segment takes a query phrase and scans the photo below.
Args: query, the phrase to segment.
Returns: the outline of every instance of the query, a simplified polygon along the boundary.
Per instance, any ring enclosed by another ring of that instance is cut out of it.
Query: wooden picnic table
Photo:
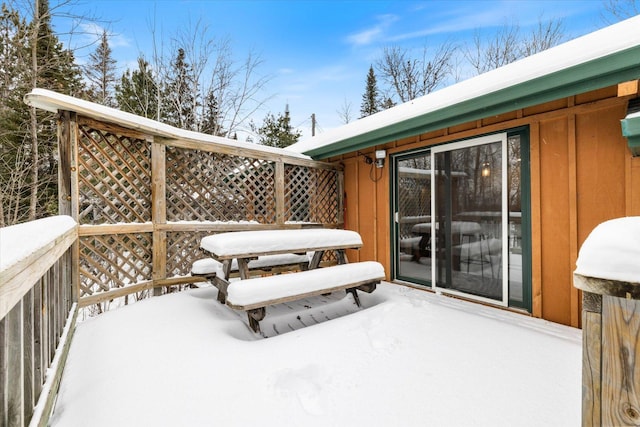
[[[203,238],[200,245],[203,250],[209,253],[211,257],[223,263],[225,267],[225,279],[228,280],[232,260],[236,259],[241,279],[246,279],[250,277],[248,262],[262,256],[269,256],[281,254],[301,254],[313,252],[313,256],[308,266],[310,270],[318,267],[323,255],[327,251],[335,251],[340,265],[347,262],[345,249],[359,249],[362,245],[361,235],[351,230],[314,228],[312,229],[272,230],[229,232],[211,235]]]
[[[362,238],[357,232],[338,229],[312,229],[251,231],[222,233],[208,236],[201,240],[201,248],[215,260],[222,263],[222,277],[216,274],[212,281],[218,289],[218,301],[225,303],[232,308],[247,311],[250,326],[255,332],[259,332],[259,321],[264,318],[266,306],[343,289],[353,295],[357,305],[361,306],[356,289],[371,293],[385,276],[383,267],[379,263],[371,261],[348,264],[345,249],[359,249],[362,245]],[[313,253],[308,265],[301,266],[300,272],[278,276],[250,278],[250,261],[265,260],[285,254],[299,255]],[[335,251],[337,258],[338,266],[319,269],[321,259],[326,251]],[[229,280],[232,263],[235,259],[241,280],[232,284]]]

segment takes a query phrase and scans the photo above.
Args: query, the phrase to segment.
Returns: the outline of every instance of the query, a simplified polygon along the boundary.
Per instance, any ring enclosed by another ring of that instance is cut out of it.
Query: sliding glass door
[[[432,160],[435,165],[432,182],[432,190],[435,202],[432,206],[433,227],[432,250],[436,256],[432,258],[436,289],[457,292],[507,306],[507,283],[502,262],[507,259],[503,238],[506,234],[506,164],[506,134],[499,134],[463,142],[437,147],[432,150]]]
[[[527,272],[522,266],[522,211],[523,204],[522,189],[522,134],[500,133],[433,147],[431,149],[394,156],[394,203],[394,270],[396,279],[427,286],[437,291],[454,294],[499,305],[527,308],[529,295],[528,280],[523,280]]]

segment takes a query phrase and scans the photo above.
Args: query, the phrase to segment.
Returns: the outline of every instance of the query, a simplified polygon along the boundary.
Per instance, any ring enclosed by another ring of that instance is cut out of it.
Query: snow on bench
[[[234,309],[247,311],[250,325],[255,332],[259,332],[259,321],[265,317],[265,306],[282,303],[341,290],[346,290],[354,295],[356,304],[360,305],[356,290],[358,289],[369,293],[374,291],[376,286],[385,276],[384,268],[380,263],[372,261],[344,264],[287,274],[247,279],[230,283],[227,289],[226,305]]]

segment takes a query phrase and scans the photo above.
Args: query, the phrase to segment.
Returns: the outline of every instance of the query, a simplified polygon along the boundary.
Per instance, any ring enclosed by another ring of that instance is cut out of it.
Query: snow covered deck
[[[316,305],[279,308],[263,321],[263,331],[271,331],[271,338],[261,338],[250,331],[242,313],[233,312],[216,301],[215,288],[203,288],[149,299],[104,314],[78,324],[62,380],[52,426],[90,425],[95,426],[251,425],[358,426],[470,426],[567,426],[580,424],[581,402],[581,330],[405,287],[382,283],[374,294],[361,296],[364,308],[358,309],[349,295]]]

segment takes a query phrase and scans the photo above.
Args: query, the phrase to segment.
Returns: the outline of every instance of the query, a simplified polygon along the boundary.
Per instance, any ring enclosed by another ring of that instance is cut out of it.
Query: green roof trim
[[[628,115],[625,119],[621,120],[622,135],[627,138],[629,148],[635,158],[640,156],[640,112],[632,114]]]
[[[640,45],[551,73],[490,93],[485,94],[414,117],[399,121],[390,125],[344,139],[304,152],[315,159],[322,159],[360,150],[428,132],[544,103],[640,78]],[[640,136],[636,132],[632,137],[634,144],[640,144]],[[634,120],[631,126],[637,130],[638,122]]]

